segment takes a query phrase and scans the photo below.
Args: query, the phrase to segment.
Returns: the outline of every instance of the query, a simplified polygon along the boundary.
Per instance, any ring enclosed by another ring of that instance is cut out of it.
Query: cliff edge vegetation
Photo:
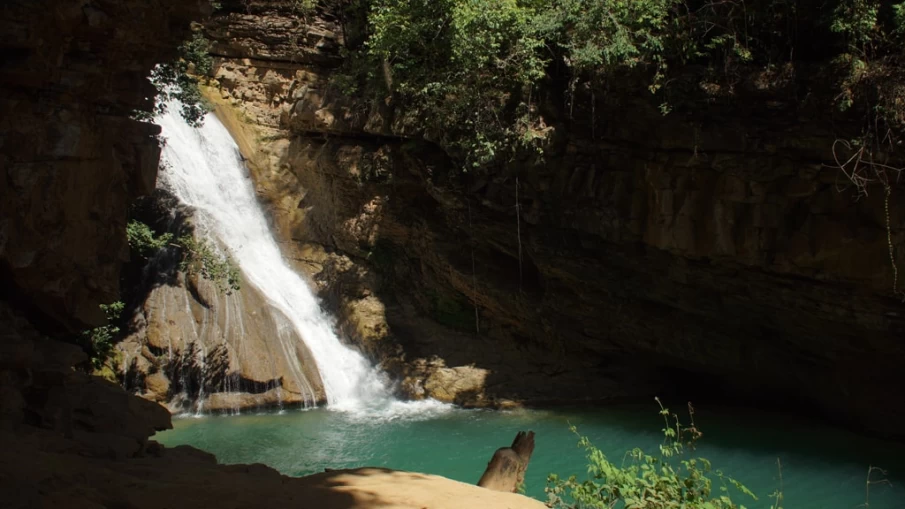
[[[560,0],[552,2],[533,0],[456,0],[430,1],[373,0],[346,3],[346,8],[368,13],[366,26],[351,43],[344,84],[350,93],[378,90],[391,96],[424,122],[425,134],[470,169],[510,160],[525,148],[540,155],[554,133],[549,102],[564,102],[570,118],[575,107],[593,110],[598,99],[628,84],[649,95],[663,114],[694,108],[704,102],[731,101],[746,74],[758,68],[762,87],[779,87],[818,62],[829,94],[819,99],[821,107],[845,113],[856,127],[837,142],[838,166],[862,193],[872,182],[888,187],[898,181],[899,168],[889,163],[905,132],[905,91],[902,49],[905,38],[905,4],[872,0],[836,0],[829,2],[774,0],[764,2],[679,0]]]

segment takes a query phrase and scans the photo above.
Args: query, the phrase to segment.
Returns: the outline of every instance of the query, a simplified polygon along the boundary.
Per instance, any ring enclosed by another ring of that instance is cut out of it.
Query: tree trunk
[[[526,470],[535,446],[533,431],[520,431],[516,436],[511,446],[498,449],[494,454],[477,485],[492,490],[506,492],[516,492],[523,482]]]

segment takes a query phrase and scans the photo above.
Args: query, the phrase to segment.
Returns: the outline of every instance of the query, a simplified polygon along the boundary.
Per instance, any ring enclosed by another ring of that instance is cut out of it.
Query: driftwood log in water
[[[520,431],[515,438],[511,446],[498,449],[494,454],[478,483],[478,486],[497,491],[508,492],[516,492],[519,486],[523,483],[526,470],[535,446],[534,431]]]

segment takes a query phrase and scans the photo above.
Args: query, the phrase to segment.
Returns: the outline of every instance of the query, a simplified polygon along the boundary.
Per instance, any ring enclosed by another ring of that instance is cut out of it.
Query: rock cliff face
[[[361,104],[331,85],[344,39],[342,20],[323,12],[302,19],[283,2],[230,3],[205,26],[218,59],[212,92],[250,162],[257,189],[269,207],[287,255],[316,282],[324,301],[337,313],[348,338],[402,380],[402,391],[472,405],[603,400],[659,393],[688,399],[771,400],[800,405],[877,433],[902,436],[892,417],[900,411],[883,401],[905,356],[903,307],[890,254],[901,268],[905,212],[898,189],[886,206],[881,192],[857,200],[830,165],[835,134],[825,115],[784,90],[761,86],[757,78],[740,85],[734,111],[718,103],[702,105],[694,114],[664,116],[633,94],[614,95],[572,118],[552,104],[549,124],[557,128],[543,166],[517,162],[487,175],[460,174],[440,150],[419,138],[417,124],[385,102]],[[792,90],[813,85],[802,76]]]
[[[175,58],[177,46],[189,35],[190,22],[212,11],[206,0],[98,1],[56,2],[54,0],[4,2],[0,10],[0,49],[5,53],[0,75],[0,263],[2,295],[53,333],[73,333],[104,322],[100,306],[120,299],[120,269],[129,256],[125,233],[128,206],[137,197],[154,191],[160,154],[157,125],[132,120],[133,111],[150,109],[155,91],[146,78],[154,64]],[[142,310],[139,331],[120,346],[132,384],[155,401],[172,401],[174,395],[208,390],[208,410],[321,401],[324,393],[315,369],[305,369],[307,376],[293,376],[285,355],[275,353],[281,334],[294,336],[278,326],[282,320],[251,287],[229,299],[200,283],[213,303],[199,303],[184,285],[158,287]],[[247,330],[240,330],[220,312],[227,307],[248,312]],[[174,321],[156,321],[161,308],[168,306],[185,315]],[[296,344],[301,365],[313,366],[303,343],[286,336],[285,340]],[[254,354],[237,356],[237,335]],[[229,386],[230,394],[211,395]],[[177,381],[164,376],[180,372]]]
[[[189,32],[189,23],[211,9],[205,0],[101,0],[65,2],[50,0],[9,0],[0,7],[0,48],[5,56],[0,70],[0,229],[0,276],[4,293],[19,306],[28,309],[46,327],[75,332],[105,320],[99,305],[118,300],[120,266],[128,256],[125,231],[127,205],[137,195],[149,193],[154,188],[159,150],[154,139],[160,128],[130,119],[134,110],[150,107],[154,92],[146,77],[154,64],[174,58],[176,49]]]

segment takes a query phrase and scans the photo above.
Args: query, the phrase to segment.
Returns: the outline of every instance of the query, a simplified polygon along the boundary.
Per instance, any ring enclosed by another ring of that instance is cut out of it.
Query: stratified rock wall
[[[693,112],[661,116],[649,102],[628,91],[615,91],[590,111],[544,106],[556,130],[542,165],[517,162],[486,175],[462,175],[436,147],[421,140],[417,123],[381,101],[365,105],[330,84],[344,36],[342,21],[327,11],[301,18],[279,1],[257,1],[248,9],[232,5],[206,25],[218,58],[212,94],[232,116],[231,128],[251,163],[253,176],[289,257],[314,280],[326,301],[339,316],[347,337],[404,381],[401,388],[411,395],[428,395],[469,405],[573,401],[664,394],[690,399],[716,397],[726,402],[777,397],[881,433],[901,435],[892,418],[899,410],[884,399],[905,359],[905,306],[893,289],[896,278],[890,258],[890,238],[898,268],[904,268],[905,209],[899,189],[891,196],[887,218],[882,192],[857,199],[831,164],[835,133],[826,113],[797,98],[796,92],[820,85],[805,75],[779,91],[754,78],[739,85],[731,108],[713,100]]]
[[[4,302],[0,302],[0,428],[15,430],[25,425],[33,426],[50,431],[61,439],[65,437],[74,441],[74,452],[90,457],[103,456],[126,457],[134,455],[143,449],[149,436],[155,431],[171,428],[169,413],[160,405],[127,395],[117,385],[102,379],[74,371],[72,367],[88,360],[79,347],[54,341],[38,334],[30,323],[14,311]]]
[[[0,7],[0,52],[4,54],[0,72],[0,213],[0,281],[12,300],[39,316],[49,317],[41,322],[48,328],[76,330],[101,323],[105,317],[98,306],[118,299],[120,267],[129,255],[125,237],[126,212],[130,200],[154,188],[159,152],[155,138],[160,128],[130,119],[136,109],[149,109],[154,92],[146,78],[154,64],[174,58],[178,46],[188,35],[190,22],[211,9],[206,0],[84,0],[64,2],[55,0],[7,0]]]

